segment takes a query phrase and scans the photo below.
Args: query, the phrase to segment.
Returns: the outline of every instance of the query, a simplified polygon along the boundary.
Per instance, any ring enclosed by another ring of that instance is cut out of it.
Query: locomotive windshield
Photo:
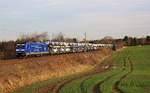
[[[18,44],[16,47],[16,49],[24,49],[25,47],[25,45],[23,44]]]

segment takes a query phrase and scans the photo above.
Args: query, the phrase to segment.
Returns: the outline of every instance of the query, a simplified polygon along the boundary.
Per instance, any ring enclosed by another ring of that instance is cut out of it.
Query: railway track
[[[54,59],[52,58],[58,58],[58,56],[63,57],[67,55],[72,56],[74,55],[87,54],[99,52],[99,50],[97,51],[83,52],[73,53],[59,54],[55,55],[57,54],[53,55],[47,55],[39,57],[25,57],[21,58],[7,59],[6,60],[0,59],[0,65],[12,65],[24,63],[24,62],[27,63],[34,61],[36,61],[42,59],[52,59],[50,58]]]

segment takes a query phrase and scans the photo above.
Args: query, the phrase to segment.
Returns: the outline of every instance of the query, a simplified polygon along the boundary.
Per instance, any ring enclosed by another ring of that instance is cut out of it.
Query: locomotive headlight
[[[16,49],[17,52],[21,52],[25,51],[25,49]]]

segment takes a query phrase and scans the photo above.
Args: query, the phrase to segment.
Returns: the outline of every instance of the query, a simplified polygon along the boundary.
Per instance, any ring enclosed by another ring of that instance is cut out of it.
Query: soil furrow
[[[88,77],[81,82],[80,87],[82,93],[87,93],[87,92],[84,87],[84,85],[85,81],[91,78],[93,76],[89,76],[91,77]],[[95,72],[95,74],[96,74],[96,73]]]
[[[128,59],[130,66],[130,71],[124,75],[117,81],[116,82],[114,85],[113,89],[118,93],[126,93],[124,91],[119,88],[119,85],[123,79],[125,79],[128,75],[132,73],[133,69],[133,65],[131,60],[129,56]]]
[[[112,68],[113,64],[113,63],[114,62],[110,61],[106,63],[102,63],[94,67],[96,68],[90,71],[85,73],[85,72],[75,76],[69,79],[68,78],[64,80],[59,81],[56,83],[52,85],[50,85],[44,88],[41,89],[43,90],[45,89],[48,90],[41,93],[48,93],[50,91],[53,93],[59,93],[62,88],[69,83],[75,80],[81,79],[84,78],[88,77],[86,78],[90,77],[95,74],[100,73],[101,73],[108,70]],[[108,68],[104,68],[104,66],[108,66]],[[80,86],[83,86],[82,81]],[[81,90],[82,91],[84,91],[82,87]],[[41,90],[40,88],[39,90]]]
[[[102,93],[101,86],[103,83],[110,79],[114,76],[120,73],[121,72],[117,73],[116,73],[112,75],[107,77],[103,80],[95,85],[93,89],[93,93]]]
[[[97,67],[94,71],[86,73],[83,74],[73,78],[69,80],[65,80],[58,83],[57,82],[57,86],[56,84],[52,91],[52,93],[59,93],[62,88],[67,84],[75,80],[77,80],[83,78],[89,77],[98,73],[104,72],[105,71],[111,68],[113,66],[109,66],[109,68],[105,69],[104,70],[101,66],[103,65],[100,65],[100,67]],[[82,87],[81,91],[83,91],[83,93],[85,92],[86,93],[83,89]],[[81,83],[82,85],[79,86],[83,86],[82,81]]]
[[[56,84],[52,91],[54,93],[59,93],[62,88],[67,84],[75,80],[82,79],[80,78],[85,78],[90,76],[101,72],[101,71],[98,72],[97,70],[96,72],[88,73],[75,77],[69,80],[68,79],[60,82],[58,84],[57,82],[57,86]],[[82,88],[81,91],[83,91]],[[80,86],[81,86],[81,85],[80,84]]]

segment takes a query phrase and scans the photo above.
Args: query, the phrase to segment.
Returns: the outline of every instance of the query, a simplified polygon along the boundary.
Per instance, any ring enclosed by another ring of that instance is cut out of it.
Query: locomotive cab
[[[25,49],[25,44],[17,44],[16,47],[16,56],[18,57],[22,56],[26,56]]]

